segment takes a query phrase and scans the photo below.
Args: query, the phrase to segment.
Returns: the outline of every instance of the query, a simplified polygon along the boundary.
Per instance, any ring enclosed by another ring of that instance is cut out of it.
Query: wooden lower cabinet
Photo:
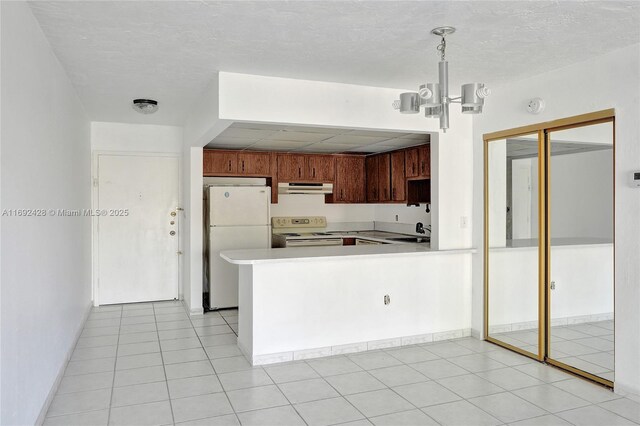
[[[337,156],[336,161],[336,172],[332,198],[334,203],[362,203],[366,202],[365,174],[365,156],[348,156]]]

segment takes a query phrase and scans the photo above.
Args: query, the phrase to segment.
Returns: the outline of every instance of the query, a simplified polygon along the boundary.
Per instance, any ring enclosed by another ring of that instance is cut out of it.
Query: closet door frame
[[[550,160],[551,142],[548,133],[574,128],[611,122],[613,130],[613,153],[614,163],[613,167],[614,179],[613,198],[614,236],[613,240],[614,254],[614,274],[613,278],[614,288],[614,329],[615,327],[615,146],[615,109],[608,109],[589,113],[495,132],[483,134],[484,156],[484,297],[484,340],[516,352],[533,359],[544,362],[578,376],[583,377],[613,389],[614,382],[565,364],[548,356],[551,352],[551,331],[550,256],[551,252],[549,220],[550,216],[548,166]],[[538,247],[539,271],[538,288],[538,351],[537,355],[489,336],[489,225],[488,150],[490,142],[538,133],[538,218],[539,222],[538,233],[539,242]]]

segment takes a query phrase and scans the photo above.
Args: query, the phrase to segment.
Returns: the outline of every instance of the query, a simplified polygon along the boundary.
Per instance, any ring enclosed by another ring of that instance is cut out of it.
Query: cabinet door
[[[378,160],[378,156],[370,156],[366,158],[366,179],[367,195],[366,193],[367,202],[374,202],[379,200],[379,195]]]
[[[205,150],[203,152],[203,174],[208,176],[215,175],[224,175],[235,174],[237,171],[237,153],[227,151]]]
[[[378,186],[379,192],[378,201],[388,201],[391,199],[390,182],[391,171],[390,166],[390,154],[382,154],[378,156]]]
[[[430,178],[430,145],[423,145],[418,148],[419,164],[419,176],[424,177]]]
[[[391,153],[391,199],[394,201],[402,201],[406,200],[405,181],[406,181],[405,174],[405,156],[403,151],[399,151]]]
[[[296,182],[305,180],[305,155],[285,154],[281,154],[277,156],[278,166],[278,182]]]
[[[340,156],[336,158],[336,179],[334,189],[334,195],[333,199],[337,202],[352,203],[364,203],[366,199],[365,182],[365,158],[361,156]]]
[[[238,171],[240,174],[255,175],[268,176],[270,173],[270,153],[250,152],[240,152],[238,155]]]
[[[405,165],[406,177],[417,177],[420,173],[418,148],[413,148],[405,150]]]
[[[333,182],[335,178],[335,158],[330,155],[311,155],[307,157],[307,171],[306,176],[308,180],[320,182]]]

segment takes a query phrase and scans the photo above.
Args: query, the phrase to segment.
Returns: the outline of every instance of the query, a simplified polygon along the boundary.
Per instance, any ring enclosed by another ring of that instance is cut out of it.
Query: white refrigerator
[[[209,186],[208,191],[208,213],[209,235],[208,245],[209,289],[209,309],[229,308],[238,306],[238,266],[227,262],[220,257],[220,250],[271,248],[271,230],[269,217],[270,201],[270,188],[263,186]]]

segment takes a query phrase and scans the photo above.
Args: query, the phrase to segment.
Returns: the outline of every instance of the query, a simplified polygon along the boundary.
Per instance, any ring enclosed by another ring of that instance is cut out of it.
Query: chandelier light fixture
[[[445,26],[433,29],[431,33],[442,38],[437,48],[441,58],[439,65],[439,82],[422,84],[417,92],[408,92],[400,94],[400,99],[393,102],[393,108],[404,114],[417,114],[423,106],[425,113],[425,117],[440,119],[440,127],[445,133],[449,126],[449,103],[460,103],[463,114],[477,114],[482,113],[484,99],[492,92],[482,83],[471,83],[462,85],[460,97],[450,97],[448,85],[448,63],[445,59],[446,36],[455,32],[455,27]]]

